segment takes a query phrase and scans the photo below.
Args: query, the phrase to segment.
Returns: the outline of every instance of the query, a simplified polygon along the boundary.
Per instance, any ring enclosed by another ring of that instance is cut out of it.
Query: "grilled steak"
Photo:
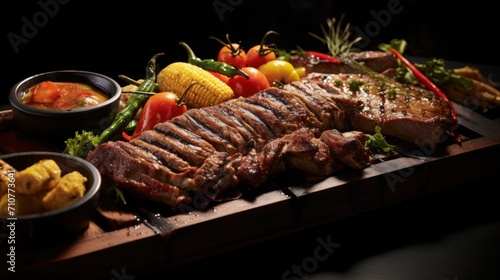
[[[247,98],[233,99],[214,106],[190,110],[172,120],[159,124],[130,141],[111,141],[100,145],[85,158],[97,167],[103,177],[114,182],[119,187],[142,198],[166,204],[175,209],[184,203],[191,203],[193,192],[202,193],[209,197],[214,197],[238,185],[259,186],[276,172],[292,169],[322,177],[329,176],[346,168],[363,169],[371,164],[370,151],[364,146],[365,132],[373,134],[375,125],[381,126],[384,135],[389,135],[420,144],[436,144],[453,123],[447,103],[426,90],[384,82],[372,76],[359,74],[310,74],[305,80],[286,85],[283,89],[269,88]]]
[[[450,107],[446,101],[428,90],[414,86],[399,84],[390,79],[364,74],[329,74],[311,73],[303,81],[289,84],[283,88],[290,90],[311,91],[310,95],[319,92],[332,92],[336,103],[346,113],[346,126],[351,130],[357,130],[372,134],[375,133],[375,127],[380,125],[383,134],[411,142],[419,146],[433,147],[442,142],[451,134],[455,121],[452,116]],[[353,107],[353,100],[357,101],[357,106]]]

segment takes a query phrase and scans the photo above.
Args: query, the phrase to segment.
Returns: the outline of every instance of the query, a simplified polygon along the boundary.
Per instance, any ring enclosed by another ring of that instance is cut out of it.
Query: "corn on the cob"
[[[179,98],[189,88],[192,83],[195,83],[189,90],[183,100],[186,105],[190,108],[198,108],[217,104],[228,100],[234,98],[233,90],[226,84],[216,77],[207,71],[199,67],[189,63],[181,62],[174,62],[165,67],[158,73],[157,78],[158,87],[160,91],[169,91],[174,92]]]

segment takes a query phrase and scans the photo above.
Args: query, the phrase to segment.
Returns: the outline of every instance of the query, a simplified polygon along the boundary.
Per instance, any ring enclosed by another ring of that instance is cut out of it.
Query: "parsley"
[[[369,148],[372,152],[373,153],[388,153],[393,151],[395,147],[395,146],[390,144],[386,142],[385,138],[381,133],[381,127],[377,126],[376,125],[375,130],[376,134],[372,135],[367,134],[368,138],[369,139],[365,141],[365,146]]]

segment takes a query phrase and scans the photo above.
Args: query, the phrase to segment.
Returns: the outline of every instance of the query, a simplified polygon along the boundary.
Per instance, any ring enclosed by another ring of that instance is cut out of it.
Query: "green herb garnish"
[[[320,26],[322,31],[322,36],[309,32],[309,35],[321,41],[322,43],[327,45],[330,55],[334,57],[344,57],[348,55],[355,50],[354,45],[363,39],[359,36],[353,39],[351,38],[352,34],[352,28],[349,22],[342,28],[342,22],[344,18],[344,14],[343,13],[338,21],[334,18],[327,20],[327,29],[322,25]]]
[[[396,98],[397,91],[395,90],[397,89],[392,88],[394,89],[390,89],[387,94],[387,97],[392,100]]]
[[[456,74],[450,69],[446,68],[445,60],[440,58],[432,58],[421,63],[413,63],[418,70],[419,70],[434,83],[437,85],[441,85],[447,83],[451,83],[464,89],[469,90],[472,88],[472,80],[468,78]],[[418,85],[419,81],[414,75],[413,73],[405,64],[398,60],[398,66],[396,69],[396,80],[401,83],[405,84]],[[403,39],[393,39],[388,43],[383,43],[379,44],[378,48],[383,51],[388,52],[392,48],[403,54],[408,43]]]
[[[367,134],[368,138],[369,139],[365,141],[365,146],[369,148],[370,149],[372,153],[388,153],[392,152],[395,148],[395,146],[390,144],[386,141],[384,136],[381,133],[381,127],[377,126],[375,128],[375,134],[373,135]]]
[[[364,85],[363,81],[358,80],[354,79],[349,81],[349,89],[353,92],[358,92],[363,85]]]

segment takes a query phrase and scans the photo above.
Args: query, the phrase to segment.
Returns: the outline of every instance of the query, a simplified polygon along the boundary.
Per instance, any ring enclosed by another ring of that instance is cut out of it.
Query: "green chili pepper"
[[[149,95],[143,94],[133,94],[129,99],[122,110],[117,114],[112,124],[99,135],[99,142],[102,143],[107,141],[114,137],[117,133],[121,133],[121,132],[135,116],[140,108],[142,107],[149,97]],[[146,76],[143,82],[138,86],[138,91],[151,92],[155,89],[156,85],[156,58],[164,54],[160,53],[155,55],[154,55],[147,65]]]
[[[138,120],[134,118],[135,119],[131,120],[123,130],[124,131],[127,133],[133,133],[133,132],[135,129],[138,123]]]
[[[191,48],[184,42],[178,43],[185,48],[188,53],[188,63],[195,65],[205,70],[217,72],[229,77],[232,77],[236,75],[240,75],[248,79],[250,79],[248,75],[240,69],[224,62],[215,61],[214,59],[201,59],[195,56],[195,55]]]
[[[131,78],[124,75],[119,75],[118,77],[124,81],[132,85],[138,86],[142,85],[140,84],[142,83]],[[155,84],[155,88],[151,94],[153,94],[157,92],[159,92],[158,84],[156,82]]]

